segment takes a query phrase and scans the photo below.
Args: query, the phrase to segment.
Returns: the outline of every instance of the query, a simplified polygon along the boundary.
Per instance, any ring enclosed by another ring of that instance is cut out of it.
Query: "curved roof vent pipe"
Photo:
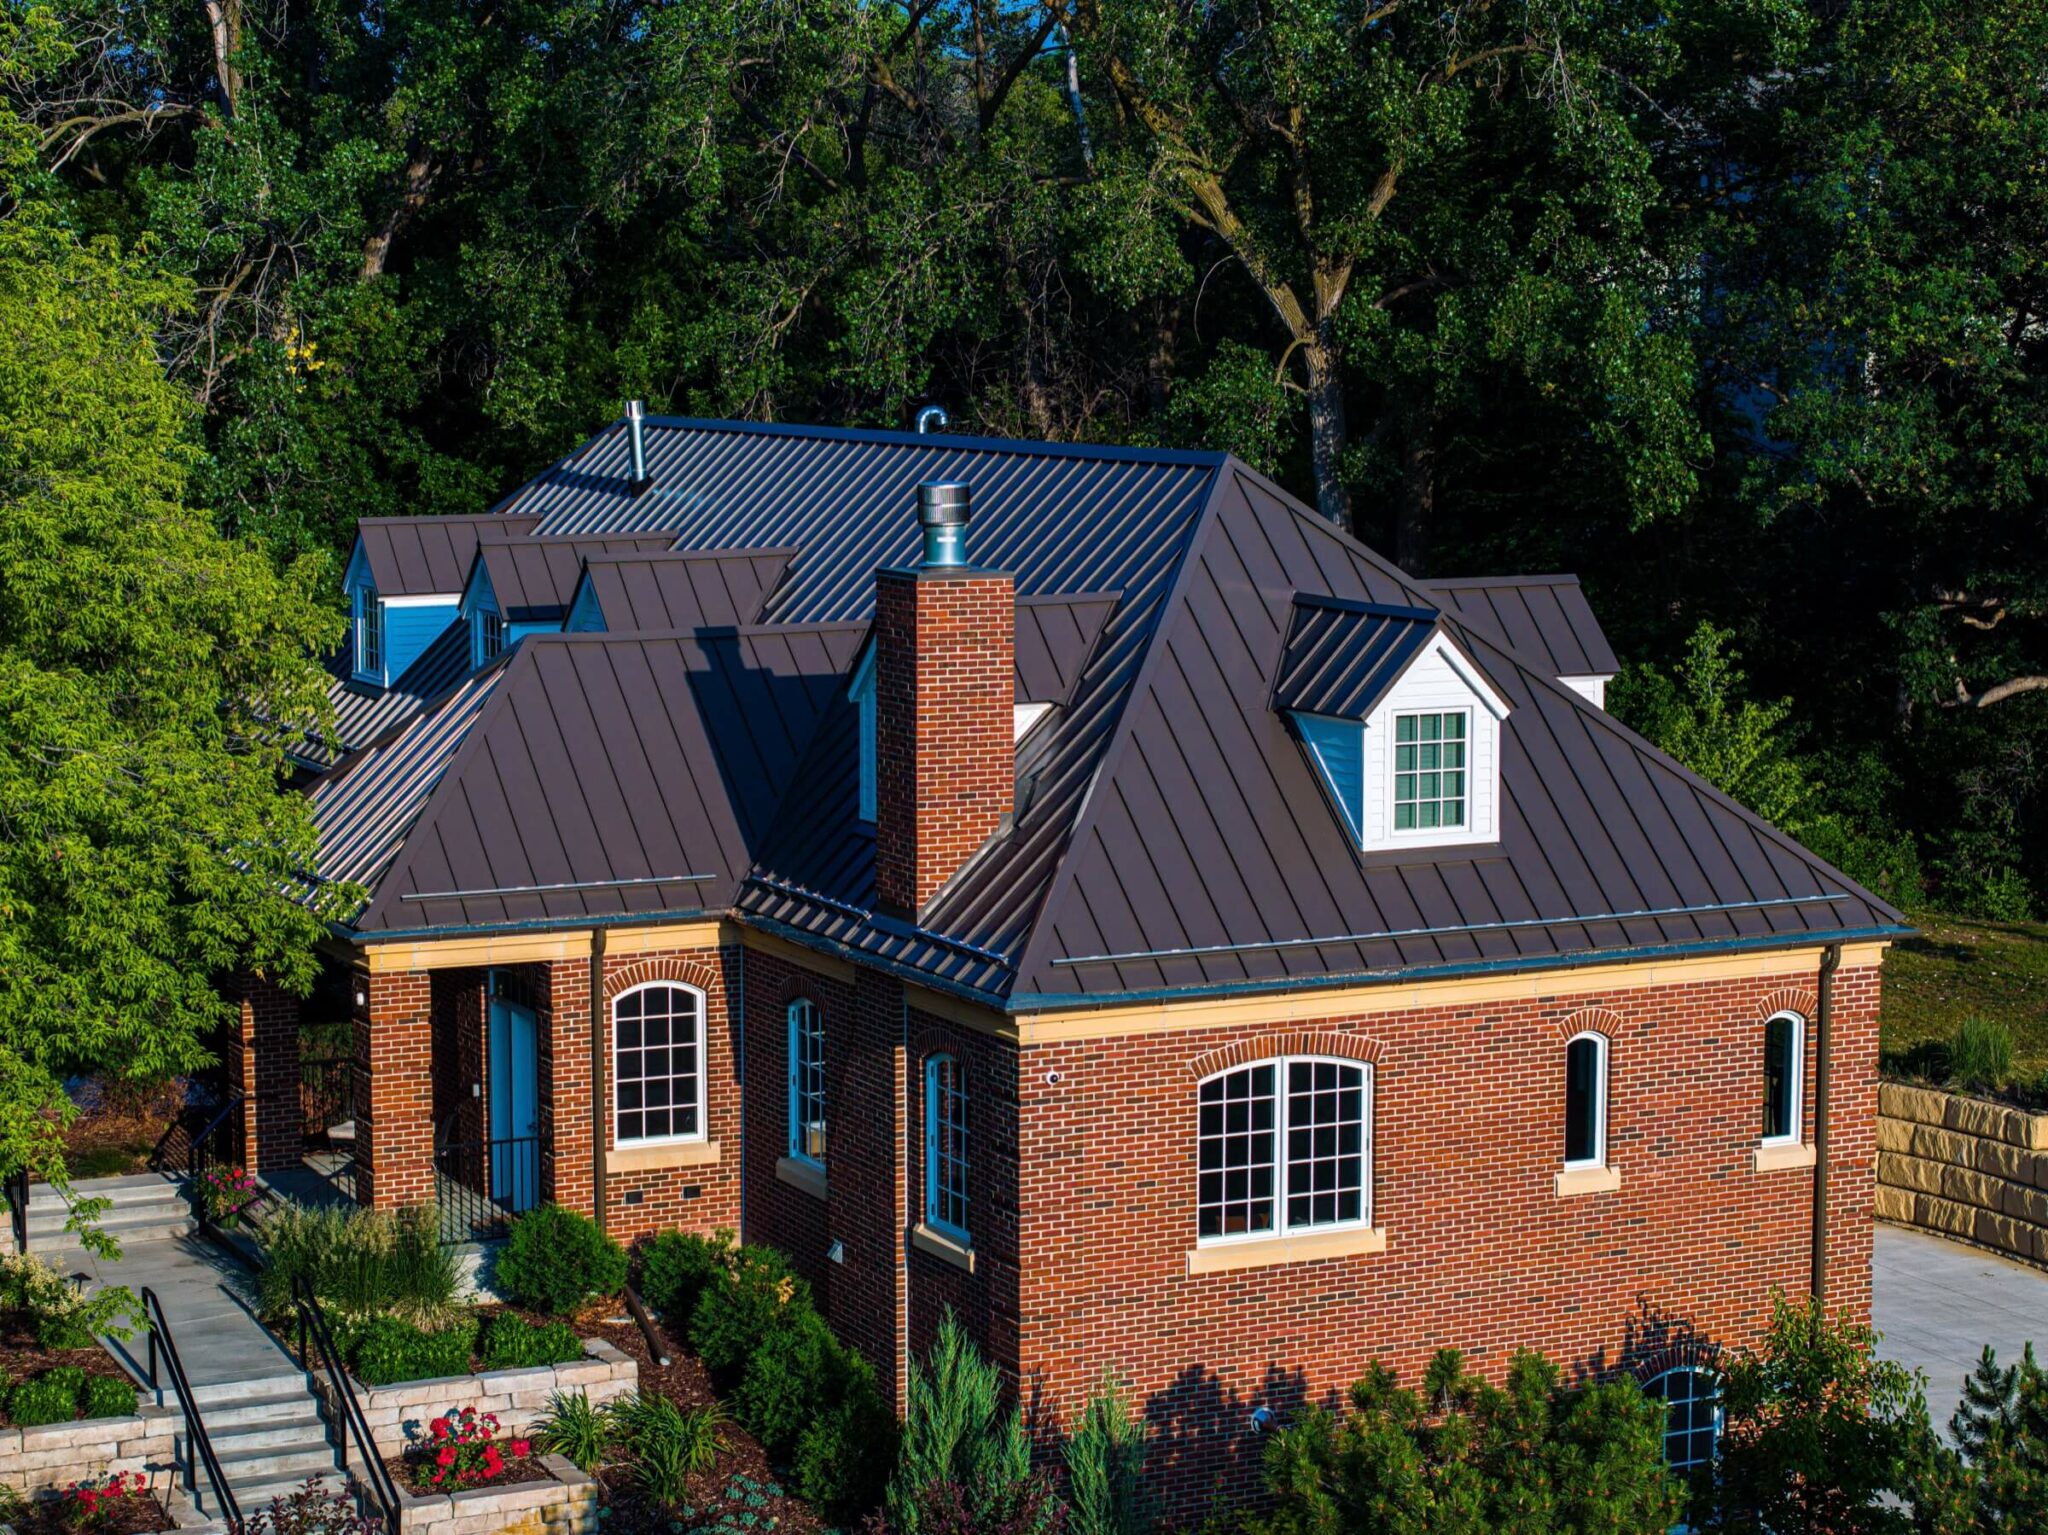
[[[629,494],[636,497],[645,492],[652,483],[647,467],[644,402],[638,399],[626,401],[625,413],[630,455],[630,473]]]
[[[945,409],[937,404],[928,404],[917,412],[915,419],[915,429],[917,434],[926,435],[935,428],[945,428],[949,423],[949,416]]]
[[[971,515],[969,486],[965,483],[932,481],[920,483],[917,490],[919,519],[923,534],[923,567],[928,568],[963,568],[968,566],[966,531]]]

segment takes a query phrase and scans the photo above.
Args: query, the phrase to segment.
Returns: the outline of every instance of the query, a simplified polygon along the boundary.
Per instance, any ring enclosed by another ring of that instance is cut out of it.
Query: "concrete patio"
[[[1880,1224],[1877,1228],[1873,1264],[1873,1323],[1882,1336],[1877,1352],[1923,1374],[1930,1411],[1937,1426],[1945,1426],[1960,1397],[1964,1378],[1973,1370],[1985,1343],[1994,1347],[2002,1364],[2015,1361],[2027,1341],[2048,1357],[2048,1272],[1917,1231]]]

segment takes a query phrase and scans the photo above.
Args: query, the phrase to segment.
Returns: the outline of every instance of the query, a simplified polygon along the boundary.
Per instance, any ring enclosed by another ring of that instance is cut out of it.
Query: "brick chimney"
[[[973,567],[967,560],[968,486],[954,483],[925,483],[917,488],[924,557],[915,568],[878,570],[875,620],[876,780],[876,889],[879,908],[888,915],[912,917],[1010,817],[1014,799],[1014,577]]]

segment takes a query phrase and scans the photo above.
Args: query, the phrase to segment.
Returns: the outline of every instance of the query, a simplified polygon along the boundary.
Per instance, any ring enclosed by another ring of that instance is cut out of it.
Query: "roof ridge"
[[[732,560],[784,555],[794,558],[804,553],[799,545],[772,545],[768,546],[737,546],[707,550],[686,549],[673,547],[643,552],[600,552],[584,556],[585,565],[595,563],[612,564],[634,562],[681,562],[693,560]],[[674,539],[675,531],[671,529],[636,535],[532,535],[536,544],[602,541],[606,538],[639,538],[650,542],[657,538]]]
[[[1575,573],[1555,572],[1551,573],[1528,573],[1512,575],[1429,578],[1419,583],[1430,589],[1469,587],[1572,585],[1583,586],[1582,579]]]
[[[833,426],[783,422],[753,422],[650,415],[643,419],[649,429],[698,431],[867,443],[877,445],[1167,464],[1221,469],[1233,455],[1217,451],[1091,443],[1068,443],[945,432],[927,433],[898,429]],[[578,450],[578,455],[621,428],[624,418],[615,418]],[[544,475],[571,460],[566,458],[540,472]]]
[[[1011,967],[1005,993],[1032,970],[1040,950],[1050,944],[1046,919],[1074,878],[1071,858],[1074,847],[1093,824],[1100,809],[1100,791],[1127,752],[1132,735],[1130,712],[1160,667],[1166,625],[1182,604],[1202,547],[1218,523],[1219,494],[1228,469],[1242,466],[1234,455],[1223,455],[1223,465],[1211,480],[1160,604],[1140,661],[1126,689],[1108,739],[1097,756],[1089,780],[1025,929],[1027,936]]]

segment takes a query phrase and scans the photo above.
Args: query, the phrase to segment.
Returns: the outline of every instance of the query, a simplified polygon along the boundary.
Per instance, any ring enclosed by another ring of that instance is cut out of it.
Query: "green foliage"
[[[53,1370],[17,1383],[8,1394],[7,1407],[9,1415],[17,1426],[26,1427],[71,1421],[77,1414],[79,1386],[77,1380]]]
[[[807,1283],[792,1273],[785,1255],[765,1246],[749,1245],[732,1250],[720,1280],[704,1288],[690,1318],[689,1340],[720,1390],[730,1390],[742,1380],[754,1355],[764,1341],[787,1326],[801,1325],[792,1319],[815,1310]]]
[[[911,1369],[899,1457],[883,1497],[887,1526],[898,1535],[920,1535],[943,1494],[956,1498],[975,1528],[1008,1527],[1022,1507],[1051,1524],[1057,1507],[1036,1505],[1031,1495],[1030,1447],[1020,1407],[1003,1408],[999,1370],[983,1359],[948,1308],[927,1361]]]
[[[791,1480],[798,1495],[844,1528],[876,1508],[896,1457],[898,1421],[882,1395],[871,1364],[851,1350],[837,1344],[828,1356],[820,1407],[798,1437],[792,1458]]]
[[[95,1376],[86,1380],[80,1404],[84,1418],[128,1417],[137,1414],[139,1402],[139,1389],[132,1382],[104,1376]]]
[[[733,1233],[722,1230],[710,1238],[679,1231],[660,1232],[641,1248],[639,1292],[656,1313],[680,1326],[687,1325],[704,1290],[723,1274],[732,1257]]]
[[[513,1313],[499,1313],[489,1319],[482,1329],[478,1344],[478,1354],[484,1370],[525,1368],[569,1362],[583,1357],[583,1342],[566,1323],[533,1324]]]
[[[1960,1457],[1959,1466],[1937,1456],[1936,1473],[1922,1489],[1918,1510],[1925,1524],[1945,1515],[1940,1530],[1975,1534],[2048,1528],[2048,1374],[2028,1344],[2018,1365],[1999,1368],[1994,1351],[1987,1345],[1973,1374],[1965,1382],[1963,1398],[1949,1423]],[[1938,1504],[1927,1494],[1945,1495]]]
[[[1511,1361],[1505,1386],[1494,1386],[1469,1373],[1459,1352],[1447,1349],[1434,1358],[1418,1390],[1399,1386],[1392,1372],[1377,1362],[1350,1390],[1350,1411],[1341,1417],[1316,1407],[1273,1436],[1264,1472],[1275,1507],[1261,1527],[1272,1535],[1300,1535],[1342,1529],[1389,1535],[1434,1535],[1504,1528],[1569,1531],[1669,1529],[1679,1514],[1682,1496],[1662,1464],[1662,1412],[1627,1378],[1567,1389],[1554,1365],[1537,1354],[1522,1351]]]
[[[346,1351],[355,1376],[368,1385],[386,1385],[407,1381],[470,1374],[478,1323],[473,1317],[462,1317],[440,1331],[428,1332],[392,1315],[374,1315],[351,1328]]]
[[[429,1330],[445,1327],[459,1314],[460,1277],[455,1254],[440,1242],[439,1218],[432,1207],[411,1208],[394,1213],[357,1206],[306,1208],[283,1201],[264,1224],[260,1236],[266,1263],[256,1278],[261,1311],[276,1322],[291,1316],[295,1279],[304,1275],[324,1307],[343,1320],[387,1314]]]
[[[1154,1518],[1143,1494],[1142,1482],[1148,1437],[1144,1424],[1114,1376],[1107,1373],[1085,1407],[1064,1449],[1068,1480],[1068,1527],[1076,1535],[1148,1535]]]
[[[2013,1043],[2010,1029],[2001,1021],[1970,1016],[1961,1022],[1948,1046],[1948,1063],[1951,1080],[1959,1086],[1993,1092],[2012,1081]]]
[[[42,1347],[56,1349],[90,1348],[101,1335],[127,1340],[145,1325],[140,1303],[128,1287],[116,1285],[87,1293],[36,1253],[0,1256],[0,1309],[25,1318]]]
[[[556,1315],[570,1315],[592,1297],[614,1295],[625,1285],[629,1261],[619,1244],[604,1234],[590,1218],[551,1203],[527,1212],[515,1220],[496,1269],[496,1282],[516,1305]]]
[[[687,1494],[689,1478],[710,1470],[724,1446],[722,1411],[714,1404],[683,1411],[663,1397],[637,1395],[621,1399],[610,1408],[617,1434],[628,1454],[634,1478],[651,1499],[665,1506],[680,1504]]]
[[[580,1390],[572,1393],[558,1391],[551,1396],[547,1410],[536,1425],[534,1438],[544,1452],[562,1455],[586,1473],[592,1472],[604,1459],[614,1437],[615,1419],[611,1413],[590,1403],[587,1393]]]
[[[1827,1316],[1818,1301],[1795,1303],[1775,1294],[1771,1324],[1759,1348],[1728,1360],[1720,1383],[1724,1423],[1709,1528],[1736,1530],[1815,1530],[1869,1532],[1908,1531],[1914,1528],[1908,1501],[1935,1455],[1924,1402],[1909,1371],[1874,1356],[1869,1329]]]

